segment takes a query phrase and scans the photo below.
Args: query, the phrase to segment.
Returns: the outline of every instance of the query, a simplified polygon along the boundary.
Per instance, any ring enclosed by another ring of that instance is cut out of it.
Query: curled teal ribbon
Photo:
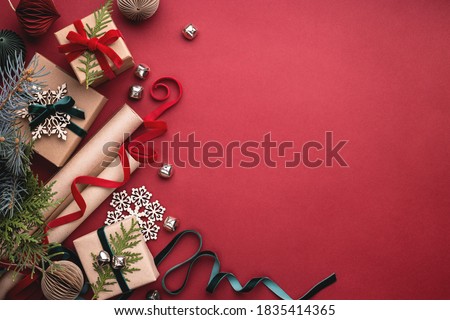
[[[216,254],[211,251],[202,251],[202,237],[197,231],[191,230],[185,230],[177,235],[154,259],[157,266],[166,258],[176,245],[182,238],[190,234],[198,238],[199,242],[198,249],[191,257],[169,269],[164,275],[162,279],[162,286],[165,291],[172,295],[176,295],[182,292],[186,285],[192,268],[199,259],[203,257],[208,257],[213,259],[214,263],[206,289],[208,292],[213,293],[221,281],[227,279],[234,291],[242,293],[251,291],[260,283],[264,285],[277,296],[284,300],[293,300],[281,287],[268,277],[260,277],[251,279],[243,287],[236,277],[232,273],[224,272],[220,272],[220,262]],[[182,284],[178,289],[172,290],[168,289],[166,285],[166,279],[171,273],[188,264],[188,269],[184,280]],[[325,288],[336,282],[336,275],[333,273],[318,283],[302,296],[298,300],[310,299],[316,294]]]
[[[57,112],[62,112],[79,119],[85,119],[85,115],[83,110],[74,107],[76,101],[71,97],[67,95],[53,104],[46,105],[38,104],[33,104],[29,105],[28,109],[28,113],[32,115],[33,119],[30,123],[31,130],[33,130],[38,126],[44,122],[44,120],[53,115],[56,115]],[[67,128],[79,136],[82,137],[86,136],[87,132],[83,129],[70,121],[70,122],[67,126]]]

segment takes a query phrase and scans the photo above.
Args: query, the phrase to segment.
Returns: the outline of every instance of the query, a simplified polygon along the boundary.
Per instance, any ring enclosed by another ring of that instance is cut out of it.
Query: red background
[[[254,276],[269,275],[294,297],[334,271],[339,281],[316,296],[321,299],[450,299],[449,137],[450,2],[446,0],[389,1],[383,0],[249,1],[163,0],[156,15],[144,23],[134,24],[124,19],[115,7],[113,18],[123,34],[136,62],[149,63],[153,74],[145,84],[147,91],[143,101],[133,102],[127,99],[127,88],[136,81],[130,69],[118,78],[96,88],[110,100],[90,131],[92,136],[123,103],[128,103],[143,116],[158,105],[147,95],[150,84],[159,77],[169,75],[179,79],[185,90],[182,101],[161,118],[169,123],[168,142],[177,131],[184,137],[193,131],[202,142],[260,139],[269,131],[277,141],[292,140],[299,147],[308,140],[324,141],[325,131],[333,131],[335,140],[350,140],[341,153],[351,167],[276,169],[260,166],[254,169],[228,168],[176,168],[175,176],[167,182],[157,177],[155,168],[146,168],[135,174],[125,189],[145,185],[167,209],[166,214],[181,218],[182,229],[195,228],[204,235],[205,248],[218,252],[224,270],[234,272],[242,282]],[[55,1],[61,17],[44,37],[36,39],[26,38],[5,1],[0,6],[0,27],[16,31],[27,39],[28,58],[37,50],[69,72],[70,66],[57,51],[53,32],[92,12],[102,1]],[[186,290],[177,299],[270,299],[274,296],[263,287],[249,294],[237,295],[223,282],[213,296],[204,291],[212,263],[205,261],[195,268]],[[65,243],[101,226],[109,206],[109,198]],[[188,242],[160,267],[162,272],[190,253],[195,245]],[[199,37],[190,43],[182,38],[180,29],[191,21],[199,28]],[[42,159],[36,159],[34,167],[41,176],[49,177],[57,170]],[[150,243],[151,252],[158,252],[172,237],[162,230],[158,240]],[[160,288],[159,282],[135,292],[134,298],[143,298],[150,288]],[[164,293],[163,299],[173,299]]]

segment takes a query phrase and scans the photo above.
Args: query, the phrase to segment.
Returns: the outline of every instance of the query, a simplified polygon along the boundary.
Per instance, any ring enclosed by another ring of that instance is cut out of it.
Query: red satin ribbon
[[[73,23],[77,32],[71,31],[68,34],[66,38],[70,43],[58,46],[59,53],[68,53],[65,58],[70,62],[76,59],[86,51],[90,51],[94,53],[102,70],[104,71],[105,76],[111,79],[115,78],[115,74],[109,64],[106,57],[110,59],[118,69],[123,65],[123,61],[117,53],[112,48],[108,47],[122,36],[121,32],[118,30],[109,30],[101,37],[88,38],[81,20],[77,20]]]
[[[77,185],[81,184],[97,186],[105,188],[118,188],[126,184],[129,180],[131,175],[129,161],[126,150],[137,160],[153,161],[157,156],[156,151],[151,148],[146,150],[141,147],[151,140],[164,134],[167,130],[167,126],[165,122],[155,120],[167,110],[177,104],[183,93],[181,84],[175,78],[169,77],[164,77],[155,81],[152,86],[150,94],[154,100],[161,101],[167,100],[171,94],[170,87],[161,81],[173,81],[177,86],[179,93],[175,99],[167,102],[153,111],[144,118],[144,126],[148,131],[140,135],[127,144],[122,144],[118,151],[118,155],[121,161],[124,177],[123,181],[113,181],[90,176],[80,176],[74,179],[71,185],[71,191],[74,199],[79,207],[79,211],[55,219],[47,224],[46,231],[80,219],[86,211],[87,207],[86,203]],[[7,299],[26,299],[25,289],[34,283],[39,277],[31,278],[31,275],[26,275],[15,287],[8,292]],[[164,97],[157,97],[154,90],[159,88],[165,89],[166,93]],[[44,243],[48,243],[48,239],[44,238]]]

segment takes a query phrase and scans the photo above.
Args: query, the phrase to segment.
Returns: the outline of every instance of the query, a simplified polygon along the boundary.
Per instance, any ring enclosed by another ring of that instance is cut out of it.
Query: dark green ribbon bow
[[[33,119],[30,123],[31,130],[33,130],[42,123],[43,123],[45,119],[53,115],[56,115],[57,112],[62,112],[79,119],[85,119],[84,111],[80,109],[74,107],[75,101],[72,97],[66,96],[56,102],[56,103],[47,105],[37,104],[31,104],[28,108],[28,112],[32,115]],[[67,126],[67,128],[79,136],[84,137],[87,133],[85,130],[70,121],[70,122]]]

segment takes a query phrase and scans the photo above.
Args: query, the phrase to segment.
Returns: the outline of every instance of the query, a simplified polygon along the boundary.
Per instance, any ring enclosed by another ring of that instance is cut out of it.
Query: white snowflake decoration
[[[45,119],[43,123],[39,124],[32,132],[32,139],[35,140],[39,139],[43,136],[57,135],[57,137],[65,141],[67,138],[67,131],[66,127],[70,122],[71,116],[65,113],[61,112],[56,112],[56,114],[49,117]],[[57,90],[48,90],[37,92],[35,95],[35,100],[31,103],[38,103],[44,105],[49,105],[55,103],[66,95],[68,91],[66,83],[61,84],[63,85],[57,87]],[[19,111],[19,115],[23,118],[27,118],[30,122],[33,120],[31,116],[28,112],[28,108],[25,108]]]
[[[107,226],[118,222],[128,217],[134,217],[140,225],[141,231],[144,236],[145,241],[156,240],[159,232],[160,228],[156,223],[156,221],[162,221],[166,209],[160,204],[158,200],[151,202],[152,193],[148,192],[145,186],[138,188],[132,188],[131,195],[128,195],[127,191],[115,192],[110,204],[114,209],[114,211],[108,211],[105,223]]]

